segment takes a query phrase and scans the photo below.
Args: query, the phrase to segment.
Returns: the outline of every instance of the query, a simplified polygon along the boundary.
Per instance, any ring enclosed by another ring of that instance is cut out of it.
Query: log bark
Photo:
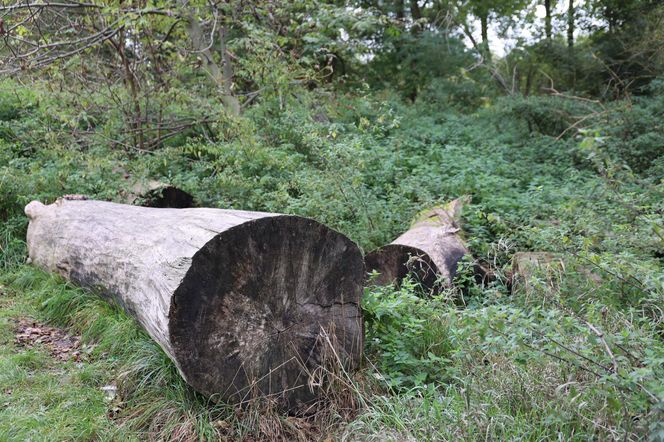
[[[368,271],[376,271],[380,274],[373,282],[378,285],[398,284],[409,274],[415,277],[425,289],[433,293],[442,288],[451,286],[456,272],[458,263],[464,255],[470,253],[460,236],[459,217],[463,203],[463,199],[457,199],[448,204],[445,208],[436,208],[425,212],[412,224],[411,228],[391,243],[367,254],[365,261]]]
[[[139,322],[175,363],[182,377],[196,390],[206,395],[233,403],[240,403],[256,395],[274,397],[282,408],[296,412],[317,398],[318,391],[308,386],[309,373],[319,367],[326,349],[321,338],[325,333],[333,334],[337,343],[335,348],[347,370],[358,366],[363,346],[363,328],[360,304],[364,273],[361,252],[347,237],[310,219],[280,214],[214,209],[163,209],[139,207],[100,201],[61,199],[47,206],[33,200],[24,210],[30,219],[27,238],[30,259],[35,264],[115,300]]]

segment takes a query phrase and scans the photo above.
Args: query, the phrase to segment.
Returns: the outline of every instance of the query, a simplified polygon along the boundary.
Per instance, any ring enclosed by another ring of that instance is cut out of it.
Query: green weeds
[[[658,119],[664,108],[659,94],[609,106],[600,117],[586,120],[591,127],[563,132],[586,107],[554,98],[506,98],[492,104],[466,90],[464,84],[442,84],[408,107],[387,90],[367,96],[298,90],[278,101],[267,100],[249,109],[243,118],[211,122],[208,136],[185,136],[147,154],[104,141],[119,123],[112,114],[98,116],[99,124],[90,136],[76,138],[66,115],[56,116],[57,98],[35,86],[29,91],[5,82],[0,85],[0,439],[5,440],[261,440],[336,439],[357,440],[497,440],[636,440],[661,431],[664,367],[664,273],[662,269],[664,190]],[[364,299],[367,350],[365,367],[351,379],[331,369],[324,374],[334,381],[323,411],[307,419],[282,416],[260,400],[241,410],[216,404],[191,391],[158,346],[127,315],[104,300],[26,265],[24,204],[35,198],[48,203],[64,193],[83,193],[95,198],[120,200],[129,183],[125,177],[164,179],[195,195],[200,205],[309,215],[345,233],[367,250],[389,242],[406,228],[416,212],[464,194],[473,197],[463,213],[463,233],[475,257],[462,264],[456,289],[428,299],[408,280],[398,288],[367,288]],[[16,346],[13,320],[25,317],[53,324],[80,336],[89,350],[81,364],[57,361],[40,348],[26,349]],[[545,275],[534,275],[527,293],[512,289],[512,258],[517,251],[545,251],[562,257],[564,264],[552,285]],[[459,93],[480,110],[465,114],[440,105]],[[475,259],[490,270],[492,277],[477,282],[473,273]],[[117,397],[107,401],[101,387],[117,385]]]

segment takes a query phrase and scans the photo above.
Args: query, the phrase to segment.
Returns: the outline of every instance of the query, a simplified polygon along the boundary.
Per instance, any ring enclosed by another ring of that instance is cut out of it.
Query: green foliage
[[[449,319],[438,304],[442,299],[432,301],[424,299],[416,294],[415,286],[410,280],[406,280],[397,291],[392,287],[376,287],[367,289],[363,298],[363,306],[366,320],[367,350],[370,358],[376,361],[380,378],[390,387],[403,389],[438,384],[449,380],[448,368],[450,355],[453,348],[449,338]]]
[[[469,110],[477,103],[477,97],[487,92],[487,88],[478,81],[472,78],[464,68],[473,63],[473,58],[464,48],[460,40],[445,34],[426,32],[415,35],[404,32],[386,38],[386,44],[391,50],[378,55],[370,65],[370,81],[377,85],[398,90],[406,97],[413,100],[428,88],[428,94],[434,94],[439,99],[445,97],[442,104],[456,106],[460,109]]]
[[[602,134],[606,137],[603,141],[604,149],[616,156],[630,167],[634,172],[643,173],[647,176],[657,177],[657,173],[648,173],[648,169],[654,166],[654,162],[660,159],[664,142],[664,128],[661,123],[664,115],[664,95],[656,91],[653,96],[635,97],[632,107],[620,109],[615,116],[616,124],[611,126]],[[656,81],[648,88],[653,91],[661,90],[663,81]]]
[[[599,104],[556,97],[537,96],[523,97],[518,96],[498,100],[496,108],[491,110],[492,114],[497,111],[496,118],[501,122],[507,121],[519,124],[514,129],[526,136],[535,133],[552,137],[574,136],[576,132],[568,129],[575,124],[579,118],[589,116],[585,121],[589,124],[597,120],[599,116],[595,117],[594,113],[598,113]]]
[[[582,439],[588,437],[612,437],[633,432],[643,433],[650,424],[656,426],[660,415],[656,412],[643,422],[634,422],[632,417],[648,415],[653,398],[661,397],[662,348],[659,338],[647,324],[631,322],[626,315],[612,313],[595,300],[588,300],[578,315],[563,305],[525,305],[515,299],[515,306],[498,304],[459,310],[436,299],[421,299],[412,285],[406,284],[399,290],[370,289],[365,296],[368,346],[372,360],[378,360],[379,380],[389,387],[399,387],[385,402],[378,400],[373,410],[351,426],[357,430],[361,424],[372,424],[376,421],[416,438],[445,439],[458,432],[472,434],[498,421],[494,435],[507,438],[551,437],[562,432]],[[607,354],[604,342],[617,351],[615,355]],[[614,360],[619,368],[615,373],[608,369]],[[603,330],[601,339],[593,328]],[[407,425],[401,419],[420,423]]]

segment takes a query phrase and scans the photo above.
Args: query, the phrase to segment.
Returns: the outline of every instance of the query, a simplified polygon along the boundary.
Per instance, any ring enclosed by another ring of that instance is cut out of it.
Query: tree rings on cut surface
[[[316,399],[316,392],[307,386],[311,374],[321,365],[328,341],[325,334],[333,334],[340,357],[354,369],[359,362],[363,346],[361,313],[359,303],[363,264],[354,244],[337,233],[313,221],[296,217],[270,217],[246,223],[212,239],[193,257],[191,269],[175,292],[169,315],[171,323],[171,340],[181,368],[196,389],[207,394],[218,394],[233,402],[247,401],[253,394],[272,396],[286,401],[289,409],[298,408]]]

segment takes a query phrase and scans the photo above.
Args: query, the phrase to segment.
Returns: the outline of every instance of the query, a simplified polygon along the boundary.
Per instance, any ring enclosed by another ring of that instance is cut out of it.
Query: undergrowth
[[[59,94],[3,82],[0,93],[0,259],[0,440],[99,440],[326,440],[504,440],[632,440],[661,437],[664,390],[663,238],[664,190],[659,122],[664,106],[658,93],[632,101],[607,104],[583,130],[570,130],[570,116],[589,111],[588,106],[554,97],[506,98],[491,102],[481,96],[467,97],[478,109],[464,113],[441,106],[446,88],[424,91],[416,103],[408,105],[389,92],[335,94],[304,90],[250,107],[242,119],[222,118],[210,125],[215,137],[190,136],[147,153],[113,146],[103,138],[117,123],[112,116],[97,115],[97,129],[82,138],[68,117],[57,114]],[[471,198],[463,213],[463,235],[475,257],[464,263],[454,288],[430,299],[410,280],[397,287],[367,287],[363,300],[367,345],[363,369],[351,376],[331,367],[318,374],[330,382],[326,401],[311,417],[285,417],[260,400],[238,409],[214,403],[190,390],[161,349],[125,313],[100,298],[26,265],[24,205],[34,198],[47,203],[68,192],[119,201],[135,179],[163,179],[193,194],[199,206],[271,211],[310,216],[345,233],[366,250],[383,245],[405,230],[416,213],[464,194]],[[13,338],[13,320],[26,315],[81,335],[90,352],[81,364],[55,362],[44,351],[18,349]],[[555,275],[533,275],[526,291],[516,288],[512,262],[518,251],[544,251],[562,257],[565,266]],[[117,398],[106,401],[101,386],[117,385]],[[488,279],[477,280],[473,271],[477,263],[490,270]]]

